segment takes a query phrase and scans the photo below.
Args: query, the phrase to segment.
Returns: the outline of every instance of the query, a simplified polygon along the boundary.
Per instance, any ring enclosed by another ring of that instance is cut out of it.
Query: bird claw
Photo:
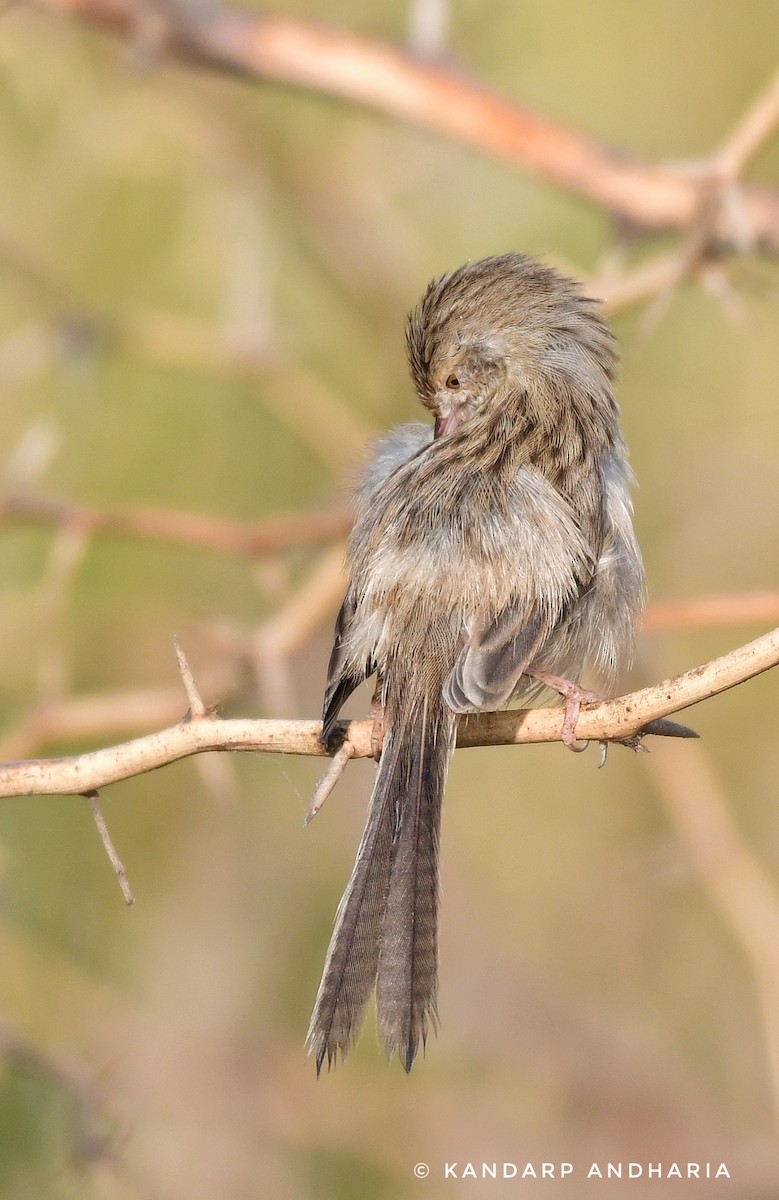
[[[637,733],[623,738],[603,739],[599,741],[600,752],[599,765],[599,769],[606,765],[608,749],[611,744],[616,744],[621,745],[638,753],[649,753],[650,747],[646,746],[643,741],[644,735],[644,730]]]

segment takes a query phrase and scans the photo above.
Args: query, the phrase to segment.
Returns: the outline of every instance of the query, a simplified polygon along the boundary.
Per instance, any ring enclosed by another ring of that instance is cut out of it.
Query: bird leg
[[[529,668],[524,673],[530,677],[557,692],[563,697],[565,710],[562,734],[562,739],[567,748],[575,752],[581,752],[587,748],[588,743],[577,744],[575,732],[575,728],[582,704],[598,703],[606,699],[604,695],[583,687],[575,682],[542,670]]]
[[[370,710],[373,723],[370,738],[371,749],[374,760],[378,763],[381,758],[384,736],[384,706],[382,697],[383,687],[383,681],[378,677],[376,687],[372,698]]]

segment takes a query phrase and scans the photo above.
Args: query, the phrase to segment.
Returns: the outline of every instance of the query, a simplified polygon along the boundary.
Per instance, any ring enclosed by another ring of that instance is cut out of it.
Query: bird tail
[[[436,1025],[440,821],[445,780],[454,745],[456,717],[443,704],[428,697],[402,716],[386,712],[387,733],[371,799],[367,822],[351,877],[341,901],[308,1034],[309,1051],[316,1054],[317,1073],[325,1061],[331,1067],[339,1052],[345,1056],[360,1027],[368,999],[376,986],[378,1027],[390,1058],[396,1051],[408,1072],[428,1030]]]

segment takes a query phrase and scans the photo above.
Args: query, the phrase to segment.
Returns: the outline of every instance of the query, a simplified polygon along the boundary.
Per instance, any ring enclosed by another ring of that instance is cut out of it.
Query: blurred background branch
[[[421,59],[398,48],[326,26],[266,12],[255,14],[227,6],[192,6],[172,0],[43,0],[44,5],[119,33],[155,55],[172,54],[224,70],[326,92],[358,104],[370,105],[398,119],[412,121],[501,157],[551,183],[588,198],[622,220],[645,230],[691,227],[711,193],[732,186],[779,121],[779,84],[775,76],[759,95],[720,151],[695,172],[645,163],[501,98],[454,67]],[[743,245],[741,230],[746,228],[750,243],[779,252],[779,190],[746,188],[736,200],[743,219],[737,227],[724,199],[712,224],[711,236],[721,243]]]
[[[217,553],[241,555],[249,559],[272,555],[287,549],[345,538],[352,524],[347,509],[308,512],[276,517],[252,524],[221,519],[210,515],[159,510],[103,510],[35,494],[18,492],[0,495],[0,525],[17,521],[39,522],[88,537],[95,534],[120,535],[192,546]]]
[[[727,797],[707,751],[695,744],[683,763],[673,750],[666,756],[654,757],[648,768],[682,843],[690,856],[693,867],[707,894],[728,925],[752,970],[763,1024],[767,1054],[766,1059],[774,1109],[774,1120],[779,1131],[779,888],[774,879],[743,840],[731,815],[731,802]]]

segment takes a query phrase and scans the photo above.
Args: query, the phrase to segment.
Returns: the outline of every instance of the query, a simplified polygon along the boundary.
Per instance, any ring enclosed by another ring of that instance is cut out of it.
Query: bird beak
[[[453,432],[459,427],[463,414],[462,409],[454,409],[446,416],[438,417],[435,422],[434,429],[434,440],[447,436]]]

